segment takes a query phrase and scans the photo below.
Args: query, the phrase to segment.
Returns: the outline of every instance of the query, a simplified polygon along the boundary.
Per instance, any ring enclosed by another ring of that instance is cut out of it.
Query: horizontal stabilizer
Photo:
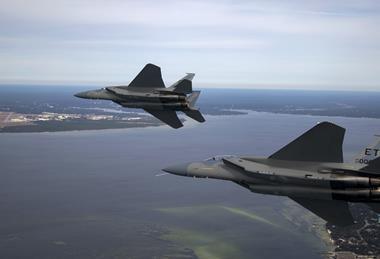
[[[181,121],[179,119],[175,111],[170,111],[156,110],[144,109],[145,111],[149,113],[163,122],[176,129],[182,127],[183,125]]]
[[[349,209],[348,203],[344,201],[330,200],[321,200],[305,198],[293,197],[289,197],[293,200],[313,213],[326,221],[331,224],[338,226],[348,226],[354,224],[354,220],[351,213]]]
[[[287,145],[269,157],[271,159],[298,161],[327,162],[332,162],[339,163],[343,162],[342,144],[344,139],[345,129],[330,122],[323,122],[318,124],[314,127]]]
[[[152,64],[147,64],[133,80],[128,86],[128,87],[159,88],[165,88],[165,85],[162,78],[161,71],[160,67],[157,66]]]
[[[199,122],[205,122],[205,120],[203,116],[202,115],[199,110],[186,110],[184,111],[183,111],[187,116]]]

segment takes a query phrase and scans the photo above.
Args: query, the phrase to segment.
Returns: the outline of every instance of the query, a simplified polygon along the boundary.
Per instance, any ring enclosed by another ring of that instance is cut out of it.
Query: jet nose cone
[[[74,94],[75,97],[82,98],[88,98],[88,91],[84,91],[86,92],[81,92]]]
[[[180,164],[167,167],[163,169],[162,170],[169,173],[176,175],[183,176],[187,176],[188,174],[188,169],[189,163],[184,163],[186,164]]]

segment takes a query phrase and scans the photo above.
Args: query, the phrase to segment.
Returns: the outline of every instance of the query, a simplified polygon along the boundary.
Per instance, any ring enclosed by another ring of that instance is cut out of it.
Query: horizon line
[[[208,83],[200,84],[199,83],[196,85],[204,85],[201,87],[194,87],[194,89],[213,90],[211,89],[220,90],[266,90],[307,91],[319,91],[332,92],[336,91],[341,92],[380,92],[380,87],[374,86],[366,88],[361,85],[362,89],[358,89],[357,85],[352,85],[345,89],[343,85],[335,85],[335,87],[342,87],[340,88],[334,88],[334,86],[327,84],[270,84],[266,83],[260,84],[237,84],[234,88],[233,83],[229,84],[212,84]],[[23,87],[65,87],[69,88],[80,87],[102,87],[122,85],[125,86],[129,84],[106,84],[99,82],[79,82],[76,84],[72,82],[65,82],[42,81],[14,82],[0,82],[0,88],[8,86]]]

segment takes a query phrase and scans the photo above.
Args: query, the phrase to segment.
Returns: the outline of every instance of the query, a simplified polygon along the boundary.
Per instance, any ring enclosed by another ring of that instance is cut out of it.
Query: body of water
[[[171,175],[157,176],[161,169],[172,164],[203,159],[216,155],[227,154],[268,156],[320,121],[328,120],[347,128],[344,150],[347,161],[373,140],[373,135],[380,133],[380,120],[375,119],[289,115],[251,112],[247,115],[229,116],[207,116],[207,123],[201,124],[187,121],[184,128],[175,131],[165,126],[137,129],[20,134],[0,134],[0,258],[152,258],[169,257],[234,258],[319,258],[326,250],[324,243],[307,225],[296,225],[289,214],[289,201],[285,198],[254,194],[230,182],[180,177]],[[301,218],[306,210],[298,209]]]

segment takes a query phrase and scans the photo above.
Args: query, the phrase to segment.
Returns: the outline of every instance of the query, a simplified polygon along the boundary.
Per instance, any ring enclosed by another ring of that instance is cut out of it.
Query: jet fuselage
[[[204,161],[172,166],[164,169],[167,172],[178,175],[199,178],[209,178],[232,181],[256,193],[295,197],[303,197],[326,200],[344,200],[354,202],[380,202],[380,177],[375,177],[364,174],[356,169],[352,164],[340,163],[323,163],[309,162],[285,161],[254,157],[241,157],[223,156]]]
[[[330,122],[321,122],[271,155],[267,158],[247,156],[219,156],[199,162],[186,163],[165,168],[164,171],[177,175],[198,178],[210,178],[231,181],[256,193],[273,195],[286,196],[333,225],[346,226],[355,224],[355,220],[350,211],[349,202],[363,202],[375,212],[380,214],[380,159],[378,150],[380,150],[380,139],[368,147],[354,158],[352,163],[343,163],[343,144],[345,129]]]
[[[95,99],[110,100],[124,107],[129,108],[138,108],[160,110],[173,110],[180,111],[189,110],[190,108],[185,95],[177,94],[167,91],[163,91],[159,89],[149,88],[139,89],[129,87],[128,90],[119,88],[117,85],[113,87],[108,87],[96,90],[93,90],[79,93],[74,96],[87,99]]]

